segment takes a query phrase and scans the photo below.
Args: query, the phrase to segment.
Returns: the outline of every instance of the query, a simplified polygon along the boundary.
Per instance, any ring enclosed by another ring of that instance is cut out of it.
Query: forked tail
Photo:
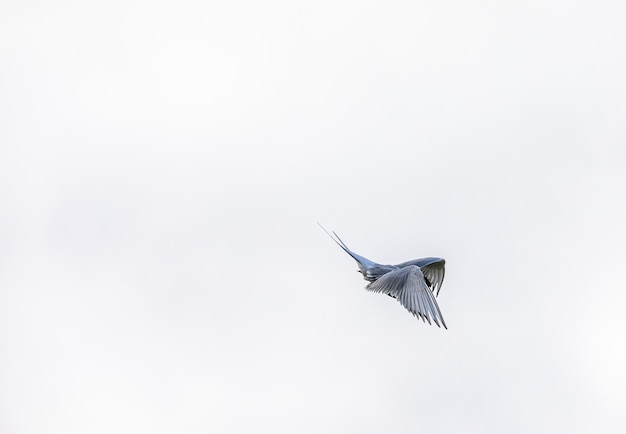
[[[384,267],[370,260],[351,251],[338,235],[333,231],[332,234],[325,229],[318,221],[317,223],[335,243],[341,247],[344,251],[357,261],[360,271],[367,280],[372,280],[372,271],[379,268]]]

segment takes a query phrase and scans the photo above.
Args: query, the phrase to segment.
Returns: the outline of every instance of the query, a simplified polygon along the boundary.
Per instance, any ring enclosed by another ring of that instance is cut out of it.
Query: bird
[[[379,264],[355,253],[351,250],[347,246],[335,232],[330,233],[318,222],[319,226],[328,234],[331,239],[356,261],[360,272],[368,283],[365,288],[372,292],[386,294],[394,298],[414,316],[432,325],[431,319],[439,327],[447,327],[436,300],[442,285],[445,274],[445,259],[434,257],[421,258],[394,265],[385,265]]]

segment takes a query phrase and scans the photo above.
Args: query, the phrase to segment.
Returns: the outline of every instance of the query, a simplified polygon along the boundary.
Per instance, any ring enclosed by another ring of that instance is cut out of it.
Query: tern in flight
[[[330,233],[318,223],[323,230],[349,255],[358,263],[359,271],[368,282],[366,289],[373,292],[383,293],[395,298],[413,315],[432,325],[431,320],[438,326],[448,329],[438,306],[435,296],[439,294],[445,276],[445,260],[441,258],[430,257],[413,260],[394,265],[381,265],[351,251],[335,232]]]

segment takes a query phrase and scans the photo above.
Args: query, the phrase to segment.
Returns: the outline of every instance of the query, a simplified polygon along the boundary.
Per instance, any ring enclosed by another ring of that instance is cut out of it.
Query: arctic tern
[[[413,315],[432,325],[431,318],[437,326],[447,328],[446,324],[440,311],[435,297],[439,294],[445,276],[445,260],[441,258],[431,257],[412,260],[395,265],[381,265],[351,251],[335,232],[330,233],[319,223],[317,224],[349,255],[358,263],[359,271],[368,283],[365,288],[369,291],[386,294],[396,299]]]

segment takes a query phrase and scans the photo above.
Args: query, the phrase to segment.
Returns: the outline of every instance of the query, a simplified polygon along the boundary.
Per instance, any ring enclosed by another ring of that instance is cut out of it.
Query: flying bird
[[[432,325],[431,318],[437,326],[447,328],[435,298],[439,293],[445,276],[445,260],[441,258],[430,257],[413,260],[394,265],[381,265],[351,251],[335,232],[330,233],[319,223],[317,224],[349,255],[358,263],[359,271],[368,283],[365,288],[370,291],[378,293],[383,293],[395,298],[413,315]]]

